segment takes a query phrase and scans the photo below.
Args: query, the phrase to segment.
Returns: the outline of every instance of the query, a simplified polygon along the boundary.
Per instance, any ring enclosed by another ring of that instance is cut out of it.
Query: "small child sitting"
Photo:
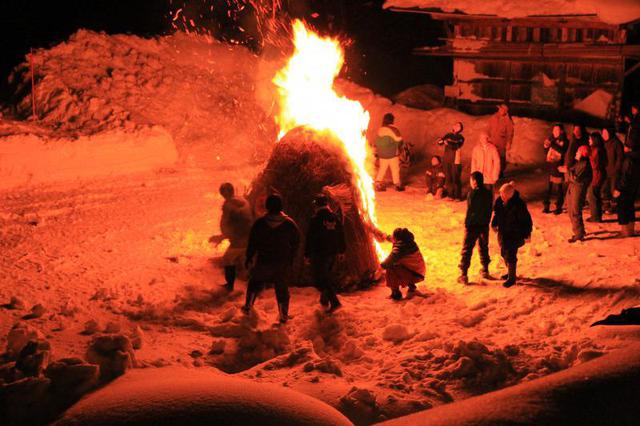
[[[441,158],[438,156],[433,156],[431,159],[431,163],[428,167],[426,172],[426,176],[427,194],[431,194],[438,199],[442,199],[444,195],[444,190],[445,178],[444,169]]]
[[[414,240],[414,236],[407,228],[396,228],[391,237],[393,244],[392,253],[380,264],[385,271],[387,286],[392,289],[391,298],[395,300],[402,300],[402,294],[400,291],[400,286],[408,286],[407,296],[412,296],[416,290],[416,283],[424,281],[426,270],[425,262],[419,248]]]

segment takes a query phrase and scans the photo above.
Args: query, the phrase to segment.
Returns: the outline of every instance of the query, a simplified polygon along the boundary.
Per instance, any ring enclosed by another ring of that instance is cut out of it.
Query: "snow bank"
[[[468,0],[386,0],[383,7],[390,8],[394,7],[403,8],[439,9],[445,12],[463,12],[469,14],[494,15],[509,18],[514,18],[530,16],[561,15],[598,15],[603,21],[614,24],[626,23],[640,18],[640,4],[635,0],[620,0],[613,2],[604,2],[600,0],[539,0],[535,2],[524,0],[486,0],[482,1]]]
[[[640,389],[637,385],[640,375],[640,345],[634,344],[625,349],[561,372],[533,381],[487,394],[382,423],[391,426],[424,424],[435,425],[489,424],[610,424],[612,420],[617,424],[637,424],[637,408],[640,403]]]
[[[598,89],[585,98],[576,102],[574,106],[574,109],[585,112],[590,115],[604,119],[606,118],[610,106],[613,101],[613,95],[605,90]]]
[[[31,133],[23,134],[16,134],[0,138],[0,190],[26,185],[42,184],[56,182],[65,182],[146,172],[174,165],[178,157],[177,151],[172,138],[163,128],[144,126],[130,131],[115,129],[91,135],[81,136],[76,138],[44,136]]]
[[[88,396],[68,410],[55,425],[176,424],[230,424],[325,425],[351,425],[350,421],[336,410],[316,399],[278,386],[254,383],[250,381],[228,377],[212,371],[194,370],[173,367],[169,368],[136,370]]]

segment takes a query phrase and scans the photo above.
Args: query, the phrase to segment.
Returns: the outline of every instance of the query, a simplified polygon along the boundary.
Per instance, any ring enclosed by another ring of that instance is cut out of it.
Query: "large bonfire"
[[[276,120],[279,127],[279,143],[275,146],[266,168],[254,182],[252,196],[259,208],[262,200],[268,193],[277,192],[283,196],[287,213],[293,217],[304,232],[312,212],[311,201],[316,194],[323,193],[329,197],[334,208],[342,213],[345,223],[347,246],[345,262],[339,269],[345,273],[341,280],[342,287],[371,282],[377,269],[377,260],[384,254],[373,237],[376,233],[375,196],[372,179],[365,168],[368,146],[365,135],[369,122],[369,115],[359,102],[338,95],[333,88],[334,82],[344,63],[344,56],[339,41],[329,38],[323,38],[311,31],[300,21],[294,21],[293,28],[295,50],[285,66],[272,79],[277,89],[279,110]],[[302,260],[297,259],[293,279],[299,282],[308,281]]]

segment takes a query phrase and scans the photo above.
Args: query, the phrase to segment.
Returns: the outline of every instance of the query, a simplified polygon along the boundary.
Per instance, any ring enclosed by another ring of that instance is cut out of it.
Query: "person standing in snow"
[[[561,214],[563,206],[565,193],[564,180],[564,175],[561,171],[565,161],[565,155],[568,148],[569,142],[563,127],[561,123],[556,123],[553,127],[551,136],[546,139],[543,144],[546,151],[546,162],[549,178],[547,191],[545,195],[543,213],[547,214],[551,212],[550,207],[552,198],[555,192],[557,197],[553,213],[557,215]]]
[[[444,166],[445,182],[447,197],[456,200],[461,200],[462,194],[461,171],[462,173],[461,150],[464,143],[464,136],[462,135],[463,127],[463,123],[459,122],[453,126],[452,131],[448,133],[438,140],[437,143],[444,146],[444,158],[443,162]]]
[[[629,237],[635,235],[635,201],[640,190],[640,104],[634,104],[631,108],[631,115],[624,118],[628,125],[624,146],[625,157],[622,176],[619,183],[619,188],[614,195],[618,195],[618,221],[621,227],[620,237]]]
[[[321,195],[316,197],[314,201],[315,213],[310,222],[306,236],[305,253],[305,258],[311,266],[312,275],[315,285],[321,293],[320,303],[324,306],[329,308],[328,312],[333,312],[342,306],[337,296],[335,279],[333,270],[338,257],[344,254],[346,247],[343,225],[341,219],[329,208],[327,196]]]
[[[443,198],[444,192],[445,176],[441,158],[438,156],[434,156],[431,158],[431,162],[427,169],[425,176],[427,189],[427,194],[432,194],[435,198],[439,199]]]
[[[589,137],[589,156],[592,172],[592,180],[587,193],[587,198],[589,205],[591,216],[587,218],[587,222],[593,222],[598,223],[602,222],[602,204],[601,191],[606,178],[606,173],[607,159],[603,139],[599,132],[592,132]]]
[[[281,197],[277,195],[271,195],[266,199],[265,206],[268,213],[257,220],[251,228],[246,255],[246,266],[250,273],[245,304],[242,310],[248,314],[252,308],[257,297],[267,283],[274,283],[281,323],[286,323],[289,318],[288,314],[290,297],[287,282],[288,274],[298,251],[300,240],[300,233],[294,220],[283,212],[283,203]]]
[[[567,191],[568,211],[572,226],[573,236],[567,241],[571,243],[584,240],[585,235],[585,231],[582,213],[585,202],[588,189],[592,179],[592,171],[589,156],[589,147],[584,145],[578,148],[575,154],[572,166],[567,169],[567,173],[569,186]]]
[[[480,172],[483,178],[485,188],[493,194],[495,185],[500,176],[500,158],[498,150],[491,142],[488,134],[483,132],[480,136],[480,142],[473,148],[471,162],[471,173],[476,172]]]
[[[384,180],[388,169],[390,169],[393,182],[397,191],[403,191],[404,189],[401,181],[400,170],[400,146],[402,142],[402,137],[399,130],[394,125],[394,116],[390,113],[384,114],[382,125],[379,130],[375,142],[376,153],[379,160],[379,169],[376,178],[376,189],[383,192],[386,188]]]
[[[483,174],[478,171],[473,171],[470,177],[470,184],[471,190],[467,197],[467,210],[465,220],[465,232],[460,264],[460,275],[458,282],[464,284],[468,284],[468,270],[470,265],[474,247],[477,243],[482,266],[481,275],[485,279],[489,278],[489,269],[490,258],[488,245],[489,243],[489,228],[491,221],[493,198],[493,191],[489,190],[484,183]]]
[[[249,234],[253,219],[251,208],[248,202],[243,198],[235,195],[235,190],[232,184],[227,182],[222,184],[219,189],[219,192],[224,199],[220,224],[221,234],[212,236],[209,240],[209,242],[219,245],[223,240],[228,239],[230,243],[222,258],[224,267],[225,281],[224,287],[229,291],[233,290],[237,272],[237,264],[242,265],[248,242]]]
[[[497,112],[489,119],[488,128],[489,138],[499,151],[501,166],[500,168],[502,177],[507,166],[507,154],[510,150],[512,145],[514,134],[514,126],[513,121],[509,113],[509,109],[507,105],[503,104],[498,107]]]
[[[576,152],[580,146],[588,146],[588,136],[584,126],[580,124],[574,124],[569,144],[565,158],[565,165],[567,168],[571,168],[576,160]]]
[[[603,209],[608,213],[616,212],[616,202],[613,193],[615,192],[622,173],[624,160],[624,146],[616,134],[615,129],[611,128],[603,128],[602,133],[607,157],[606,178],[602,188]]]
[[[498,234],[498,238],[501,249],[501,255],[504,260],[508,270],[508,274],[501,276],[505,280],[503,285],[506,289],[512,286],[516,283],[517,275],[517,255],[518,249],[524,245],[527,240],[529,240],[532,232],[532,220],[526,204],[514,186],[513,181],[504,185],[499,189],[500,197],[496,199],[494,206],[494,216],[491,225],[494,231]]]
[[[424,260],[419,248],[415,242],[413,234],[407,228],[396,228],[392,234],[391,239],[393,246],[391,254],[381,263],[381,267],[385,270],[386,283],[392,292],[390,297],[395,300],[402,300],[402,294],[399,287],[407,285],[408,291],[407,296],[410,297],[416,292],[416,283],[423,281],[425,278],[426,268]]]

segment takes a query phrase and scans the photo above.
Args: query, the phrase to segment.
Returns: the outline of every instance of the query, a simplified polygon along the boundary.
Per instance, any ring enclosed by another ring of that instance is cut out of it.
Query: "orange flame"
[[[279,138],[295,127],[306,126],[319,131],[332,131],[342,143],[355,171],[354,182],[360,196],[360,212],[370,226],[377,230],[377,222],[375,212],[375,193],[372,178],[365,169],[368,147],[366,136],[370,116],[360,103],[339,95],[334,91],[333,84],[344,63],[344,53],[339,41],[329,38],[323,38],[306,28],[303,22],[296,20],[293,25],[295,51],[284,68],[277,73],[273,80],[279,92],[280,110],[279,115],[276,119],[280,129]],[[377,257],[383,257],[384,253],[376,241]]]

